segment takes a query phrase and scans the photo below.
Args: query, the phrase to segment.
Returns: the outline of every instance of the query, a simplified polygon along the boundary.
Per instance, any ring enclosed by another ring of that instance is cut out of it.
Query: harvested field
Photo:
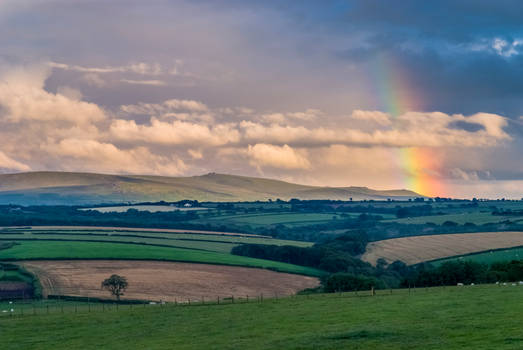
[[[366,251],[362,257],[363,260],[375,265],[378,258],[384,258],[388,263],[398,260],[402,261],[409,265],[416,264],[421,262],[474,253],[491,250],[523,246],[523,232],[484,232],[486,233],[450,234],[446,234],[423,236],[406,237],[379,241],[369,243]]]
[[[201,301],[203,296],[207,300],[234,296],[243,298],[263,295],[269,297],[276,295],[289,295],[306,288],[316,287],[320,282],[316,278],[252,268],[199,264],[166,262],[107,260],[86,261],[76,260],[48,261],[42,260],[21,263],[24,267],[38,276],[43,287],[44,296],[51,294],[110,298],[109,292],[100,289],[101,282],[112,274],[118,274],[127,278],[129,286],[123,298],[128,299],[163,300],[170,302],[176,300],[184,302],[189,299]]]

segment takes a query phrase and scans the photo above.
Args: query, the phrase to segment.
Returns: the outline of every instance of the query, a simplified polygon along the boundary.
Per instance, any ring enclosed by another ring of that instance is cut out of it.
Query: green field
[[[274,239],[270,238],[258,237],[221,235],[172,233],[167,232],[141,231],[110,230],[92,227],[92,229],[77,229],[73,230],[61,229],[8,229],[0,230],[0,240],[9,241],[38,240],[86,241],[91,241],[121,243],[130,243],[154,245],[201,250],[229,253],[233,247],[243,243],[260,244],[285,245],[291,245],[303,247],[311,246],[313,243],[305,242]]]
[[[448,214],[442,215],[420,216],[391,220],[399,223],[408,224],[417,224],[434,223],[440,225],[447,221],[455,222],[459,224],[472,223],[479,225],[490,223],[495,223],[507,220],[515,222],[523,221],[523,216],[507,217],[505,216],[493,215],[489,212],[469,212],[471,213]]]
[[[290,226],[300,226],[318,223],[324,223],[342,218],[338,214],[334,213],[262,213],[258,214],[223,215],[208,218],[204,221],[211,223],[218,221],[226,220],[228,222],[236,224],[246,224],[254,226],[259,226],[283,224]],[[203,220],[197,220],[201,222]]]
[[[321,271],[311,268],[278,262],[251,258],[216,252],[169,247],[160,247],[134,244],[90,242],[44,241],[20,241],[19,244],[4,250],[0,250],[0,260],[57,259],[102,259],[159,260],[204,263],[242,266],[268,268],[280,271],[315,276],[322,275]]]
[[[63,314],[56,306],[54,312],[20,315],[0,317],[0,343],[3,349],[98,349],[102,348],[121,349],[426,349],[521,349],[523,345],[523,302],[523,287],[474,286],[421,289],[413,290],[410,296],[406,290],[394,290],[391,296],[388,291],[380,291],[376,297],[357,297],[353,294],[301,296],[291,298],[258,302],[200,306],[149,305],[145,306],[121,306],[117,312],[114,306],[103,313],[98,305],[89,313],[85,305],[74,312],[69,305]]]
[[[492,263],[504,261],[521,260],[523,259],[523,247],[517,247],[519,248],[505,249],[497,250],[474,254],[444,259],[439,260],[431,262],[436,266],[448,261],[462,260],[467,261],[473,261],[481,263],[486,263],[490,264]]]

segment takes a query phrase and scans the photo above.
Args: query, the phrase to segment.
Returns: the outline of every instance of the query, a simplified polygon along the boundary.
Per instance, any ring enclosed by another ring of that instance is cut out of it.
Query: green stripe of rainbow
[[[394,117],[401,115],[409,111],[421,110],[422,100],[416,90],[409,85],[408,73],[390,57],[385,55],[378,55],[373,62],[371,74],[376,91],[377,103],[381,108]],[[407,148],[400,148],[392,151],[391,155],[396,160],[400,170],[398,175],[404,187],[426,196],[441,196],[446,192],[443,183],[440,178],[441,163],[437,151],[430,148],[411,147]]]

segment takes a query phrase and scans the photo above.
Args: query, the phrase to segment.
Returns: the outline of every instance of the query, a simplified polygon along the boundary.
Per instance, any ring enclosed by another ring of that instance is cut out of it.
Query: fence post
[[[234,304],[234,295],[232,295],[231,298],[232,303]]]
[[[220,302],[220,298],[221,297],[217,296],[217,303],[219,306]]]

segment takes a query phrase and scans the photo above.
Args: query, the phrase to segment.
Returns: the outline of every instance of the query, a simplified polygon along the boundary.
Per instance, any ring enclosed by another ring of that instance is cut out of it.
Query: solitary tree
[[[128,283],[125,277],[114,274],[108,278],[103,281],[101,285],[102,289],[105,289],[110,291],[112,295],[116,296],[117,300],[120,300],[120,296],[124,294],[124,290],[128,287]]]

